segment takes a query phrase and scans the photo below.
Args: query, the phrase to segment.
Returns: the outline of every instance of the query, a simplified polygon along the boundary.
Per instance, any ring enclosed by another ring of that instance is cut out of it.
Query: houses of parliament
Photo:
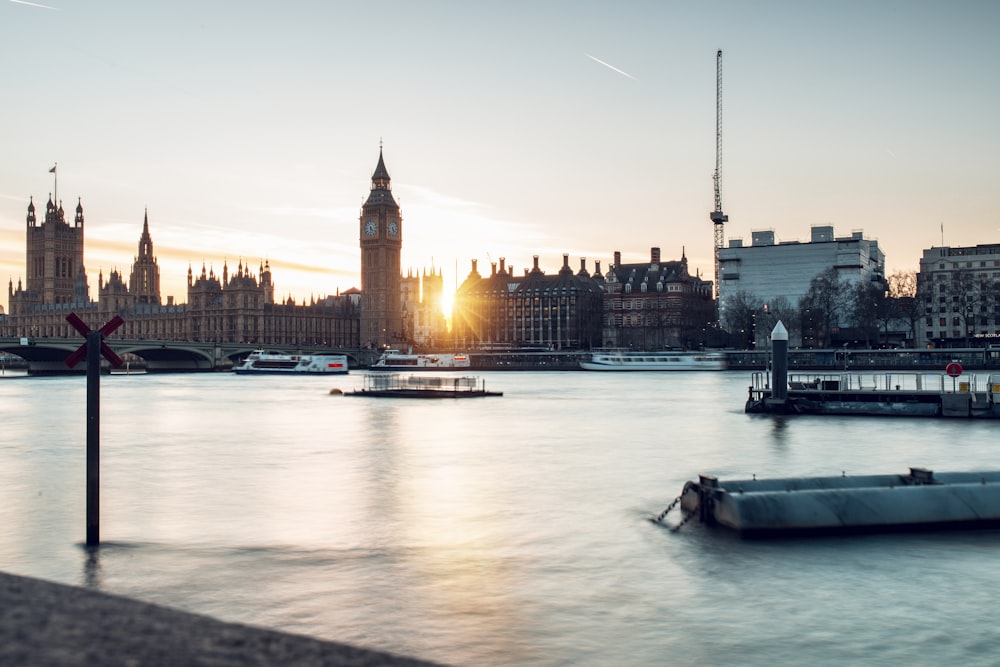
[[[535,255],[533,266],[519,275],[503,258],[482,276],[475,263],[455,294],[450,331],[442,311],[443,279],[440,270],[402,276],[400,259],[405,227],[381,150],[358,221],[362,287],[298,304],[291,298],[275,302],[271,265],[265,260],[255,269],[241,261],[233,271],[224,263],[220,276],[203,265],[199,273],[188,267],[186,304],[161,301],[159,272],[147,212],[129,277],[115,271],[98,275],[98,298],[92,301],[84,259],[84,210],[78,201],[72,222],[68,220],[61,204],[49,198],[41,220],[32,199],[26,217],[26,280],[9,283],[9,315],[0,315],[0,335],[30,337],[71,337],[76,335],[65,318],[72,311],[96,326],[118,315],[125,321],[114,335],[121,338],[357,349],[408,348],[419,350],[539,347],[556,350],[614,346],[638,349],[703,346],[715,312],[712,283],[689,273],[687,259],[661,260],[660,248],[652,248],[648,262],[622,263],[620,251],[605,272],[597,261],[591,273],[582,257],[577,272],[570,267],[568,254],[557,274],[545,274]]]
[[[31,337],[71,337],[77,335],[65,318],[72,311],[96,326],[119,315],[125,320],[116,338],[319,346],[360,349],[402,344],[429,345],[444,339],[446,328],[441,303],[443,280],[439,270],[403,276],[399,267],[404,222],[391,192],[391,182],[381,151],[371,182],[371,190],[359,217],[362,287],[297,304],[291,297],[277,302],[270,263],[262,260],[256,270],[241,261],[232,272],[225,262],[220,275],[202,265],[200,272],[188,267],[186,303],[163,302],[160,293],[160,269],[155,255],[148,213],[144,217],[137,253],[128,277],[115,270],[98,276],[97,300],[91,298],[84,258],[84,209],[78,200],[72,221],[68,220],[62,204],[49,198],[42,218],[32,198],[28,206],[26,220],[26,279],[9,282],[9,314],[0,316],[0,331],[3,335]]]

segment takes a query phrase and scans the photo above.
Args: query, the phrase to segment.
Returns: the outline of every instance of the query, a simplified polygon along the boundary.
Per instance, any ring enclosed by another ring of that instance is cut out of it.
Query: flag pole
[[[57,163],[54,163],[54,166],[49,170],[54,176],[54,204],[57,208],[59,206],[58,193],[58,184]]]

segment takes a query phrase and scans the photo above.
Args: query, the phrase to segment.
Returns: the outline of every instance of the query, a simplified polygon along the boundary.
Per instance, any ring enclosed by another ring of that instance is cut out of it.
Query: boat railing
[[[940,373],[924,372],[848,372],[844,373],[788,373],[788,390],[838,392],[878,391],[887,392],[986,393],[993,400],[1000,399],[1000,374],[964,374],[955,378]],[[751,388],[754,393],[765,393],[770,390],[772,377],[768,372],[753,372]]]
[[[452,377],[391,374],[389,375],[365,375],[364,390],[369,391],[417,390],[466,391],[481,390],[480,383],[485,384],[476,376]]]

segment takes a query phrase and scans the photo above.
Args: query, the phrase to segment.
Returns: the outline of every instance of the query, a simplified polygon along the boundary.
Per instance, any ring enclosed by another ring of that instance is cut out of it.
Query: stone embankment
[[[124,666],[158,667],[163,666],[234,667],[261,666],[402,667],[433,666],[427,662],[311,638],[221,621],[96,591],[0,573],[0,665],[15,665],[23,667]]]

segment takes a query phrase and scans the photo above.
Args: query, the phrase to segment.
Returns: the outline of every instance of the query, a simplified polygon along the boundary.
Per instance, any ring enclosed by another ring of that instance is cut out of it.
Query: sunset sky
[[[645,260],[654,245],[670,260],[685,252],[693,269],[712,278],[712,174],[715,164],[716,50],[724,50],[722,203],[729,218],[726,240],[771,228],[779,241],[808,240],[811,226],[832,224],[839,236],[861,229],[885,250],[888,270],[915,270],[923,248],[947,245],[1000,243],[1000,128],[994,119],[1000,104],[1000,2],[692,2],[656,1],[356,2],[0,0],[0,53],[3,57],[0,158],[0,277],[15,284],[25,276],[25,215],[30,195],[41,210],[55,187],[49,169],[58,162],[58,194],[69,217],[81,197],[86,217],[85,263],[95,299],[99,271],[130,271],[147,208],[163,294],[184,303],[187,270],[270,262],[278,296],[306,299],[360,286],[359,215],[382,146],[403,222],[403,272],[442,268],[448,290],[467,275],[473,258],[484,273],[503,256],[518,274],[539,254],[542,270],[556,272],[566,252],[575,270],[582,256],[606,268],[617,249],[625,262]]]

